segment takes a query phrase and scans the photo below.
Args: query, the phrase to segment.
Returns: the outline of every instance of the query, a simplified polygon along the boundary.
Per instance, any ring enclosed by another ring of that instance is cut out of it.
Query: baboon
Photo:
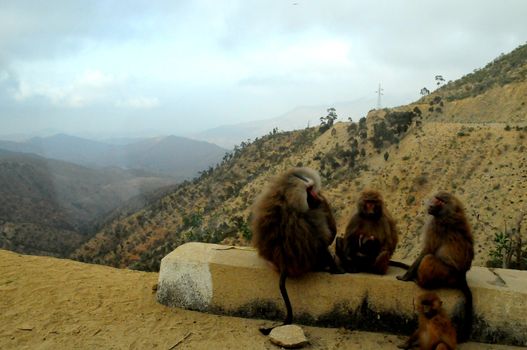
[[[465,341],[470,336],[472,325],[472,294],[466,280],[466,273],[470,268],[474,256],[473,239],[470,227],[467,221],[463,206],[459,200],[451,194],[446,192],[439,192],[433,196],[429,202],[427,210],[432,217],[426,226],[423,249],[420,255],[404,275],[396,278],[405,281],[415,280],[418,285],[426,289],[431,289],[445,287],[457,288],[462,291],[466,299],[463,331],[460,334],[460,340]]]
[[[418,345],[420,350],[454,350],[457,344],[456,337],[456,331],[446,313],[442,308],[442,302],[436,293],[428,292],[421,295],[418,299],[419,324],[418,328],[400,348],[409,349]]]
[[[347,225],[344,237],[337,237],[335,250],[341,267],[348,272],[369,272],[379,274],[385,274],[389,265],[408,268],[407,265],[399,262],[389,261],[394,252],[398,241],[398,233],[395,221],[387,210],[381,195],[379,192],[372,190],[365,190],[361,194],[357,204],[357,211],[352,217]]]
[[[335,250],[341,267],[347,272],[353,273],[356,272],[367,272],[371,270],[381,250],[381,246],[380,241],[373,236],[359,235],[351,236],[345,241],[341,237],[337,237]]]
[[[279,286],[288,313],[283,324],[290,324],[292,320],[292,309],[285,284],[287,277],[297,277],[311,271],[321,271],[328,268],[333,272],[337,272],[337,267],[327,247],[333,242],[336,232],[336,224],[329,205],[327,201],[321,192],[321,182],[319,174],[311,168],[293,168],[272,179],[253,205],[252,220],[253,244],[257,249],[260,256],[272,263],[280,275]],[[272,328],[263,328],[261,333],[268,334]]]

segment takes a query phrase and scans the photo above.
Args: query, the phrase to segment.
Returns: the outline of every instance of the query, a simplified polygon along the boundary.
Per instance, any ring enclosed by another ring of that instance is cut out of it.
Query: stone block
[[[161,260],[157,298],[164,305],[212,313],[264,319],[281,320],[285,315],[285,308],[278,286],[278,274],[251,248],[199,243],[188,243],[181,246]],[[415,283],[398,281],[396,275],[403,274],[403,270],[390,267],[387,274],[383,276],[362,273],[334,275],[322,272],[310,273],[300,278],[288,279],[286,283],[293,308],[295,323],[385,332],[409,335],[416,327],[418,321],[413,300],[423,291]],[[527,346],[527,271],[522,271],[473,267],[468,274],[468,282],[473,294],[474,310],[474,326],[470,339],[481,342]],[[455,323],[461,322],[465,300],[459,291],[451,289],[437,290],[445,308]]]

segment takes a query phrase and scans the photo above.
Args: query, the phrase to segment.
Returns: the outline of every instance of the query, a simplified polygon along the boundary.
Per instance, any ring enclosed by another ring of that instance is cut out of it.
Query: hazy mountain
[[[29,138],[26,134],[20,133],[16,133],[18,134],[0,134],[0,138],[1,140],[17,142],[23,142],[29,139],[30,137]]]
[[[67,161],[82,165],[95,166],[108,166],[117,165],[106,161],[105,155],[110,155],[114,152],[114,148],[110,145],[78,137],[62,134],[58,134],[48,137],[36,137],[31,139],[27,142],[35,151],[33,153],[49,158]]]
[[[338,117],[337,121],[347,121],[349,117],[356,122],[362,117],[366,116],[367,112],[376,107],[377,101],[375,97],[372,98],[365,98],[344,102],[337,102],[329,105],[307,106],[303,106],[297,107],[290,111],[274,118],[229,125],[224,125],[191,135],[191,138],[208,141],[226,148],[232,148],[240,143],[249,139],[253,140],[270,132],[275,128],[281,131],[289,131],[303,129],[309,126],[315,126],[320,124],[320,117],[324,117],[328,114],[327,109],[331,107],[336,109]],[[389,100],[383,102],[389,104]]]
[[[138,142],[141,142],[149,138],[141,137],[115,137],[111,138],[105,138],[97,141],[112,145],[126,145]]]
[[[170,174],[179,178],[187,179],[197,175],[198,172],[204,170],[220,161],[227,151],[227,150],[210,143],[202,141],[197,141],[185,138],[173,136],[148,139],[124,146],[123,152],[120,157],[122,166],[130,168],[140,168],[155,172],[166,174]]]
[[[456,194],[464,204],[474,233],[476,254],[474,265],[484,265],[497,256],[491,253],[496,247],[495,234],[527,225],[527,210],[527,104],[527,44],[481,69],[443,87],[411,104],[395,108],[371,111],[363,123],[339,123],[322,130],[317,127],[297,131],[268,134],[238,148],[216,168],[203,174],[194,181],[182,184],[165,196],[136,212],[106,224],[95,237],[71,255],[80,260],[141,269],[156,270],[162,257],[178,246],[189,241],[217,242],[246,244],[250,242],[251,234],[248,224],[251,205],[270,177],[292,166],[309,166],[320,172],[325,190],[335,214],[339,233],[343,232],[359,194],[366,187],[375,188],[382,192],[388,208],[396,219],[401,233],[395,259],[413,259],[420,250],[419,237],[427,218],[423,203],[436,191],[445,190]]]
[[[107,167],[120,167],[126,169],[136,169],[171,176],[179,180],[188,179],[198,174],[198,172],[216,164],[225,154],[226,150],[213,144],[181,137],[171,136],[143,139],[114,140],[110,143],[100,142],[63,134],[57,134],[50,137],[36,137],[24,142],[0,141],[0,149],[18,152],[31,153],[53,159],[62,160],[85,166],[102,168]]]
[[[64,256],[91,236],[98,220],[102,219],[114,209],[134,197],[146,195],[154,190],[175,183],[173,178],[157,176],[114,168],[96,170],[61,161],[48,159],[35,155],[0,150],[0,247],[27,253],[34,253],[50,255]]]

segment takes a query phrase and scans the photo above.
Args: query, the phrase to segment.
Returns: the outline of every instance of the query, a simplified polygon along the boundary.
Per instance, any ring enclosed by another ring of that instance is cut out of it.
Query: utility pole
[[[381,84],[379,82],[379,86],[377,91],[374,92],[377,93],[378,96],[377,101],[377,109],[381,109],[381,96],[384,94],[381,92],[385,90],[381,88]]]

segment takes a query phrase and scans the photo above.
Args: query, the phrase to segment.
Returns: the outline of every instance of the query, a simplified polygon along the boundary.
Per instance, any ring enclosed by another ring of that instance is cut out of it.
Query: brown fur
[[[336,224],[328,203],[320,191],[320,179],[316,171],[306,168],[294,168],[272,180],[268,187],[257,200],[253,208],[252,224],[253,238],[253,244],[257,249],[260,256],[274,264],[279,271],[286,271],[289,277],[299,276],[307,272],[322,269],[327,266],[328,247],[332,242],[336,234]],[[296,172],[314,181],[313,185],[319,199],[314,208],[308,208],[306,196],[306,183],[291,175]]]
[[[418,304],[417,308],[419,313],[419,327],[410,337],[407,342],[399,347],[406,349],[410,349],[416,345],[422,350],[439,350],[443,349],[454,350],[457,344],[456,337],[456,331],[442,307],[442,302],[438,296],[434,292],[429,292],[421,295],[418,300]]]
[[[357,204],[357,211],[351,218],[346,228],[345,234],[343,238],[337,238],[336,253],[339,258],[341,266],[348,272],[371,272],[379,274],[385,274],[398,241],[398,232],[395,221],[387,210],[381,195],[379,192],[372,190],[365,190],[361,194]]]
[[[258,197],[253,207],[252,223],[253,243],[261,257],[271,262],[281,274],[280,287],[289,313],[285,323],[291,323],[292,312],[285,287],[285,277],[296,277],[308,272],[324,270],[328,267],[334,269],[334,262],[329,252],[328,247],[332,242],[336,234],[336,224],[329,205],[326,199],[321,192],[320,178],[317,172],[308,168],[293,168],[271,180],[264,192]]]
[[[428,212],[432,217],[426,228],[423,249],[420,255],[404,276],[399,276],[398,279],[406,281],[415,280],[419,286],[429,289],[445,287],[460,288],[466,297],[465,326],[462,339],[468,338],[470,332],[472,320],[472,296],[466,281],[466,273],[470,268],[474,256],[473,239],[461,202],[454,195],[444,192],[438,192],[431,200],[428,206]]]

